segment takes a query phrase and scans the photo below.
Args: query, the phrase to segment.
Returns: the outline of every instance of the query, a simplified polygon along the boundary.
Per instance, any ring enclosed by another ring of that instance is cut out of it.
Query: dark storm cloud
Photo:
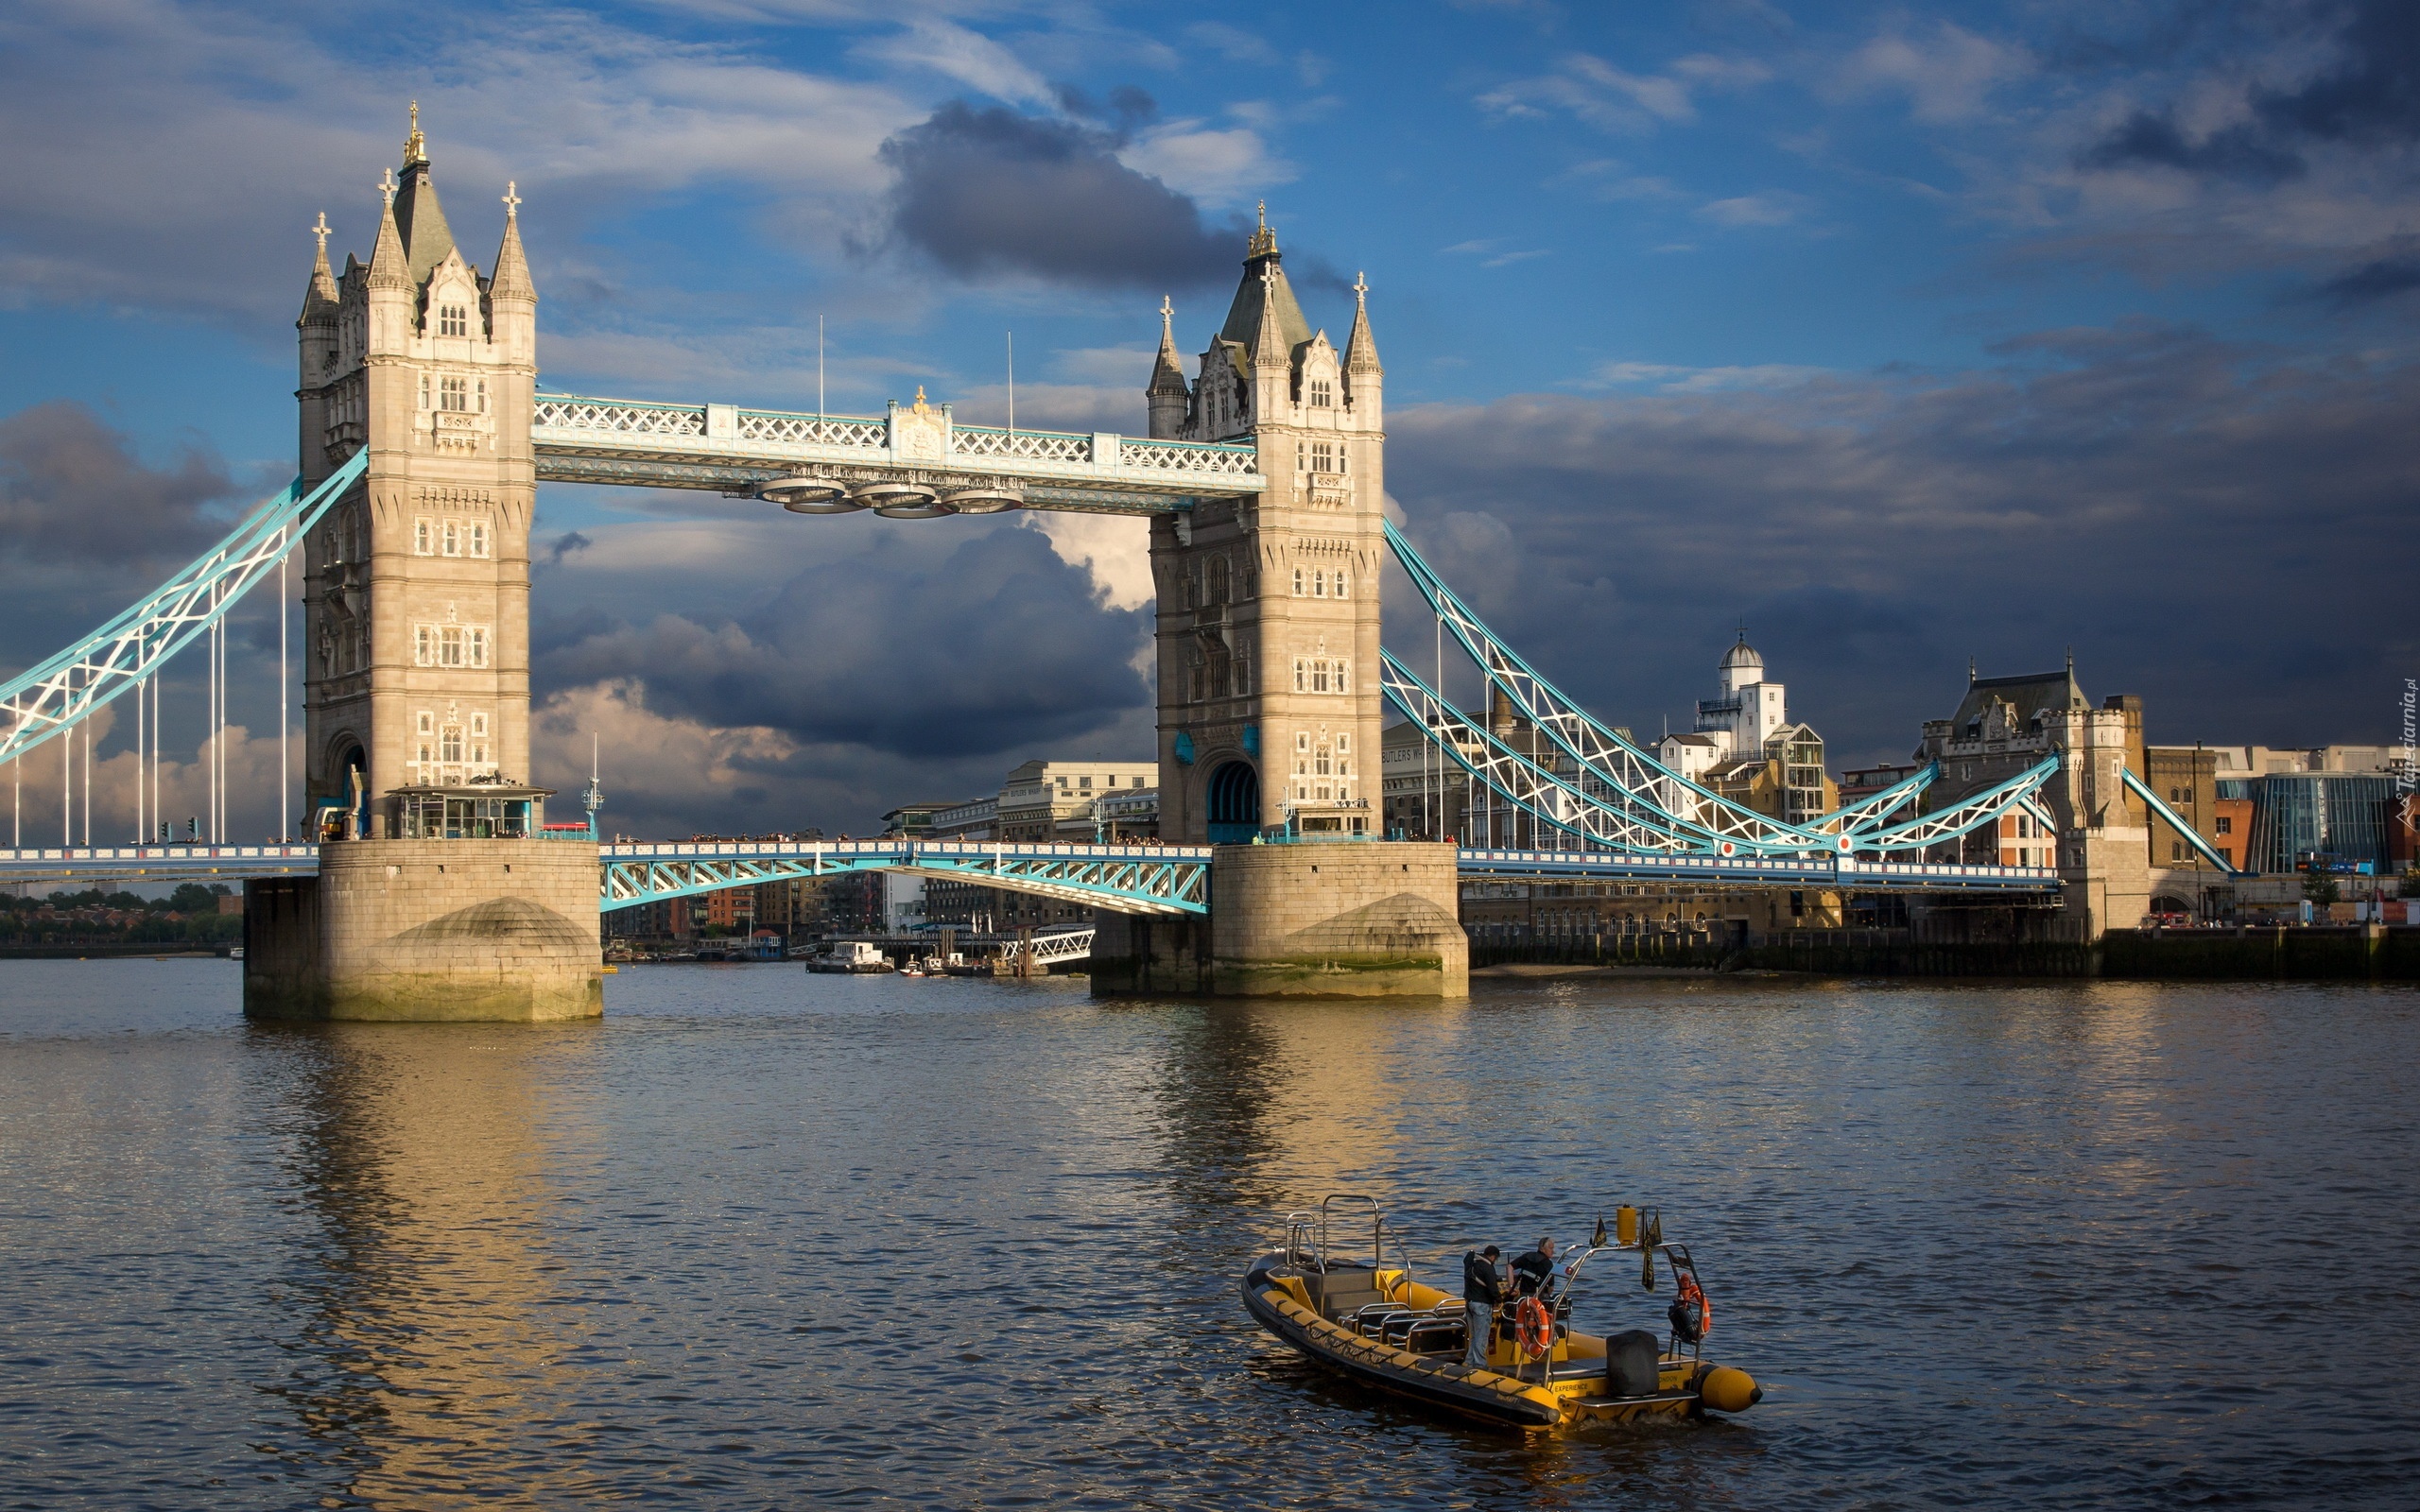
[[[1774,393],[1604,399],[1526,397],[1473,408],[1419,405],[1392,413],[1388,479],[1424,548],[1517,646],[1605,714],[1651,734],[1709,693],[1714,661],[1742,617],[1793,706],[1830,739],[1837,759],[1902,754],[1957,702],[1970,653],[1988,674],[2056,667],[2071,643],[2088,692],[2144,694],[2154,738],[2301,745],[2384,737],[2396,679],[2420,660],[2420,627],[2401,607],[2411,600],[2410,523],[2420,501],[2420,371],[2339,364],[2277,368],[2192,333],[2141,327],[2051,333],[2005,347],[2006,367],[1927,384],[1845,378]]]
[[[2420,287],[2420,253],[2377,259],[2356,266],[2322,284],[2320,292],[2325,296],[2346,305],[2364,304],[2404,294]]]
[[[2296,89],[2255,91],[2250,99],[2254,118],[2222,129],[2197,142],[2187,139],[2168,109],[2139,111],[2080,156],[2083,166],[2097,168],[2146,164],[2254,181],[2275,181],[2304,172],[2303,147],[2313,142],[2328,142],[2373,147],[2420,142],[2420,9],[2407,0],[2357,0],[2353,5],[2316,11],[2335,33],[2337,60]]]
[[[0,552],[25,563],[149,562],[162,558],[190,558],[228,527],[215,510],[237,490],[220,459],[190,444],[165,468],[151,468],[137,457],[130,439],[79,403],[60,401],[37,405],[0,420]]]
[[[1213,227],[1191,198],[1125,165],[1115,155],[1125,139],[1120,131],[952,101],[923,122],[883,143],[880,157],[898,176],[890,203],[890,236],[963,280],[1021,274],[1078,284],[1161,289],[1215,284],[1233,277],[1249,226],[1240,220]]]
[[[541,690],[570,688],[616,678],[644,677],[650,708],[719,727],[769,727],[811,743],[854,745],[905,759],[937,760],[1026,750],[1101,729],[1149,698],[1130,662],[1147,629],[1144,614],[1101,609],[1084,571],[1062,562],[1040,533],[995,527],[938,560],[917,560],[906,547],[878,546],[865,556],[814,565],[788,581],[760,609],[719,624],[674,614],[596,629],[542,652],[537,671]]]

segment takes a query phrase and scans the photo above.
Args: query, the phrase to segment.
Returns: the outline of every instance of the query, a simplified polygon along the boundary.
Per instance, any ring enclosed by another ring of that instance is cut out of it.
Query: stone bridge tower
[[[596,846],[537,838],[545,793],[529,785],[528,544],[536,482],[532,446],[536,296],[518,231],[516,193],[507,185],[501,244],[487,276],[461,255],[440,203],[415,107],[398,183],[390,174],[369,263],[349,256],[340,280],[327,263],[325,218],[298,327],[301,475],[308,488],[366,447],[368,472],[304,540],[305,804],[322,847],[319,877],[248,886],[247,1013],[389,1019],[551,1019],[600,1011]]]
[[[323,237],[300,321],[300,469],[308,487],[366,445],[372,456],[364,483],[329,513],[304,544],[305,808],[332,803],[355,812],[363,833],[375,828],[382,795],[405,786],[454,786],[528,779],[528,535],[536,488],[530,432],[537,300],[517,228],[517,198],[508,191],[502,242],[488,277],[462,257],[441,206],[416,114],[398,184],[381,184],[386,200],[368,265],[349,256],[341,281],[331,276]]]
[[[1170,312],[1147,395],[1152,438],[1256,442],[1259,472],[1274,486],[1256,499],[1212,502],[1153,521],[1151,553],[1156,586],[1161,834],[1188,843],[1242,841],[1293,814],[1302,829],[1375,834],[1380,800],[1382,709],[1378,667],[1384,486],[1383,377],[1366,309],[1366,286],[1357,280],[1355,318],[1341,352],[1305,319],[1265,219],[1252,238],[1232,306],[1188,383],[1179,365]]]
[[[1380,842],[1383,710],[1379,669],[1385,484],[1381,369],[1358,278],[1352,326],[1341,352],[1305,318],[1265,215],[1248,245],[1240,282],[1222,325],[1186,379],[1165,301],[1161,346],[1146,393],[1153,439],[1251,442],[1270,490],[1254,499],[1209,501],[1152,521],[1151,554],[1157,594],[1158,747],[1163,839],[1218,845],[1208,927],[1098,915],[1092,977],[1096,991],[1463,995],[1468,978],[1453,846]],[[1266,828],[1288,823],[1305,844],[1252,845]]]

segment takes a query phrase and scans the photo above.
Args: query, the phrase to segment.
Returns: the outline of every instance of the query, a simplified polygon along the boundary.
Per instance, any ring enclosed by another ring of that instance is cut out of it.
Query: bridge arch
[[[1248,843],[1260,829],[1261,799],[1259,776],[1255,767],[1243,758],[1230,758],[1213,768],[1206,782],[1205,805],[1208,838],[1212,844]]]

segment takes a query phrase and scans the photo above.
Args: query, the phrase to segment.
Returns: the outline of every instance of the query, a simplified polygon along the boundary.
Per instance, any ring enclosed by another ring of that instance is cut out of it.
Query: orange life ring
[[[1532,1361],[1545,1358],[1551,1349],[1552,1326],[1551,1314],[1536,1296],[1527,1296],[1520,1299],[1514,1310],[1515,1342],[1523,1353]]]
[[[1710,1333],[1713,1320],[1710,1302],[1692,1274],[1683,1270],[1677,1277],[1679,1301],[1685,1306],[1694,1306],[1698,1313],[1700,1340]]]

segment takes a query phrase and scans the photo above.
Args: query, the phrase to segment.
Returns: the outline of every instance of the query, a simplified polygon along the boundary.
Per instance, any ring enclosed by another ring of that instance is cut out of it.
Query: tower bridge
[[[1251,237],[1227,315],[1199,353],[1182,356],[1167,301],[1139,437],[965,425],[923,392],[871,417],[540,392],[535,288],[509,184],[499,240],[484,272],[455,240],[416,115],[399,171],[385,174],[372,254],[331,266],[324,216],[298,324],[300,476],[217,548],[99,631],[0,688],[10,715],[0,760],[50,742],[152,675],[300,542],[303,587],[303,792],[320,845],[83,848],[0,852],[0,880],[248,879],[247,1012],[353,1017],[560,1018],[598,1012],[597,908],[777,878],[865,869],[915,871],[1089,902],[1101,910],[1095,979],[1148,989],[1461,992],[1466,966],[1458,882],[1465,874],[2060,897],[2087,930],[2129,908],[2105,862],[2124,808],[2105,742],[2083,719],[2057,759],[1942,811],[1924,806],[1930,771],[1831,815],[1790,820],[1753,811],[1670,770],[1563,694],[1493,633],[1384,519],[1383,377],[1361,279],[1340,347],[1305,315],[1265,217]],[[866,509],[902,521],[1043,508],[1132,515],[1147,523],[1154,582],[1161,847],[1067,847],[905,843],[599,846],[592,824],[548,831],[529,771],[529,527],[540,481],[709,490],[809,516]],[[1524,817],[1531,847],[1491,850],[1373,833],[1386,706],[1409,717],[1446,764]],[[1390,558],[1409,576],[1443,631],[1544,740],[1526,752],[1500,742],[1382,646],[1379,576]],[[2062,836],[2057,868],[1960,867],[1936,848],[2015,813]]]

